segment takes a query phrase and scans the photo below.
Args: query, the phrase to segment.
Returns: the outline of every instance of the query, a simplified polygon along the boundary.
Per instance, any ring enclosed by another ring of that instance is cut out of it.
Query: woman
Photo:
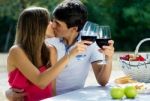
[[[7,63],[7,67],[9,75],[9,83],[12,88],[23,89],[26,94],[27,94],[25,98],[23,99],[26,101],[36,101],[52,96],[52,87],[51,83],[65,67],[69,61],[71,59],[82,52],[86,49],[86,45],[83,44],[88,43],[92,43],[87,41],[77,43],[76,47],[71,50],[70,53],[67,54],[55,64],[55,60],[52,59],[52,53],[56,51],[53,47],[45,45],[44,40],[47,32],[49,32],[49,28],[51,27],[47,27],[49,23],[49,14],[47,9],[39,7],[31,7],[22,11],[18,20],[16,32],[15,46],[14,44],[10,49],[8,56]]]

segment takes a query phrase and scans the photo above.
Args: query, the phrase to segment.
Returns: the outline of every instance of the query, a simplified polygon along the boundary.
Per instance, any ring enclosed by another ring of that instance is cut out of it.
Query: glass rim
[[[87,23],[91,23],[101,27],[109,27],[111,26],[107,24],[101,25],[99,24],[88,20],[88,21],[85,22],[85,25]]]

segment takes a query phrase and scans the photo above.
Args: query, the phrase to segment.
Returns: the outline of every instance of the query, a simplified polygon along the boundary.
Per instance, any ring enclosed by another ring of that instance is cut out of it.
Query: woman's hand
[[[80,54],[86,50],[87,46],[93,43],[94,42],[88,41],[82,41],[77,43],[76,43],[75,47],[71,50],[69,55],[71,56],[69,57],[73,57],[79,54]]]
[[[55,37],[54,31],[52,27],[52,22],[49,22],[48,26],[47,27],[46,33],[46,37],[49,38]]]

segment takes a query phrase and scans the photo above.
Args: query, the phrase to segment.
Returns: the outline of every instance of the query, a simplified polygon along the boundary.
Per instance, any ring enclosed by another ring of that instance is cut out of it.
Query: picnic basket
[[[146,38],[142,40],[141,40],[136,47],[135,51],[135,55],[139,55],[139,54],[146,59],[144,60],[146,61],[129,61],[121,59],[120,60],[121,65],[123,72],[127,75],[131,76],[131,78],[140,82],[150,83],[150,52],[148,53],[140,53],[138,52],[140,47],[142,44],[143,43],[147,41],[150,41],[150,38]]]

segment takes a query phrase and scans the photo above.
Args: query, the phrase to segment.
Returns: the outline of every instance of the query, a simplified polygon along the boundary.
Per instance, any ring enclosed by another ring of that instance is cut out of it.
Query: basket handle
[[[145,41],[150,41],[150,38],[144,38],[146,39],[142,39],[138,44],[136,47],[135,51],[135,55],[138,55],[138,51],[142,43],[147,42]]]

